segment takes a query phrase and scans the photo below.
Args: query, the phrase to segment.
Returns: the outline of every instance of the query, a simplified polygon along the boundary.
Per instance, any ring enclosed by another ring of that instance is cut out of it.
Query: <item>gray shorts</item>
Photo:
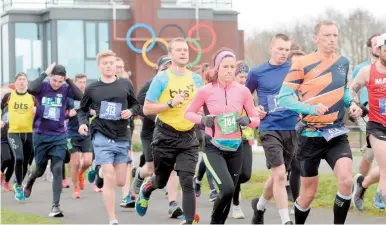
[[[95,161],[96,165],[100,165],[109,164],[115,165],[125,163],[131,163],[132,161],[128,153],[130,149],[130,145],[128,141],[119,141],[110,139],[98,131],[94,135],[93,140],[93,144],[95,157]]]

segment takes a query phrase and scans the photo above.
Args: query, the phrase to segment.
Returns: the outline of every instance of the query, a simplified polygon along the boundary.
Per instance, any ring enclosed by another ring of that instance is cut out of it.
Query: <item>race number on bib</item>
[[[217,123],[220,129],[222,134],[228,134],[236,132],[238,129],[238,127],[236,121],[237,116],[238,118],[238,113],[236,112],[232,112],[234,113],[227,113],[216,116],[217,119]]]
[[[347,128],[343,126],[334,126],[336,127],[325,128],[321,128],[320,130],[322,134],[322,136],[327,140],[325,141],[329,141],[334,138],[345,134],[349,132],[350,130]]]
[[[122,104],[113,102],[102,101],[101,104],[99,117],[102,119],[111,120],[120,120],[121,118],[121,114]]]
[[[43,118],[50,120],[57,121],[59,121],[60,117],[60,108],[54,107],[45,106],[44,109]]]
[[[74,101],[74,108],[75,110],[79,109],[80,105],[80,101]]]
[[[386,98],[381,98],[383,99],[379,99],[379,103],[380,113],[382,115],[386,115]]]
[[[278,101],[278,95],[271,95],[267,96],[267,99],[269,112],[274,112],[283,111],[287,109],[284,107],[279,106]]]

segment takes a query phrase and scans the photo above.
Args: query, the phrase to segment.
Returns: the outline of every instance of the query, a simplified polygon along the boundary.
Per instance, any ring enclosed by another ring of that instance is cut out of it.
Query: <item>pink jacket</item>
[[[198,113],[205,103],[210,114],[211,115],[219,115],[224,113],[237,112],[240,117],[244,108],[251,121],[248,127],[255,128],[260,124],[260,119],[255,109],[252,96],[248,88],[235,82],[234,82],[225,88],[217,83],[210,83],[199,89],[191,103],[188,106],[185,112],[185,118],[190,121],[194,122],[196,124],[201,124],[201,120],[202,116]],[[217,123],[217,119],[214,120],[215,128],[214,137],[222,139],[234,139],[241,138],[241,131],[224,135],[221,133]],[[211,136],[213,136],[212,128],[205,127],[205,133]]]

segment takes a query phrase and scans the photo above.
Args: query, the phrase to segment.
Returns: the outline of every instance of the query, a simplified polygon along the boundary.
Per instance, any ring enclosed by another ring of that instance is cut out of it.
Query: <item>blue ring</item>
[[[146,50],[146,52],[147,52],[151,51],[154,47],[156,43],[156,36],[155,32],[152,28],[152,27],[146,24],[142,23],[136,23],[129,29],[126,35],[126,41],[129,48],[133,51],[139,54],[142,54],[142,49],[137,48],[132,44],[131,39],[131,35],[134,30],[141,27],[147,29],[151,34],[152,38],[152,42]]]

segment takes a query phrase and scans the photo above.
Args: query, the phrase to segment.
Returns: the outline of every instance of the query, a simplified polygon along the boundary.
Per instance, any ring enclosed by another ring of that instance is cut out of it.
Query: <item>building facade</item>
[[[154,76],[154,68],[151,64],[156,62],[159,56],[167,53],[162,43],[176,37],[190,37],[190,44],[198,49],[191,48],[190,55],[192,69],[205,62],[212,63],[212,54],[222,47],[228,47],[234,49],[240,60],[244,58],[243,31],[238,30],[237,21],[238,12],[232,9],[232,0],[201,0],[197,2],[190,0],[46,0],[4,0],[1,6],[1,56],[1,84],[13,83],[16,72],[26,72],[29,80],[36,78],[53,61],[66,66],[68,75],[72,78],[76,73],[85,72],[91,80],[99,78],[96,60],[96,56],[98,52],[108,49],[112,50],[125,61],[125,69],[132,72],[131,78],[137,89],[147,80]],[[149,46],[144,57],[141,53],[144,45],[147,40]],[[162,39],[153,45],[152,36]],[[200,47],[203,52],[196,61]],[[131,27],[132,32],[127,36]]]

